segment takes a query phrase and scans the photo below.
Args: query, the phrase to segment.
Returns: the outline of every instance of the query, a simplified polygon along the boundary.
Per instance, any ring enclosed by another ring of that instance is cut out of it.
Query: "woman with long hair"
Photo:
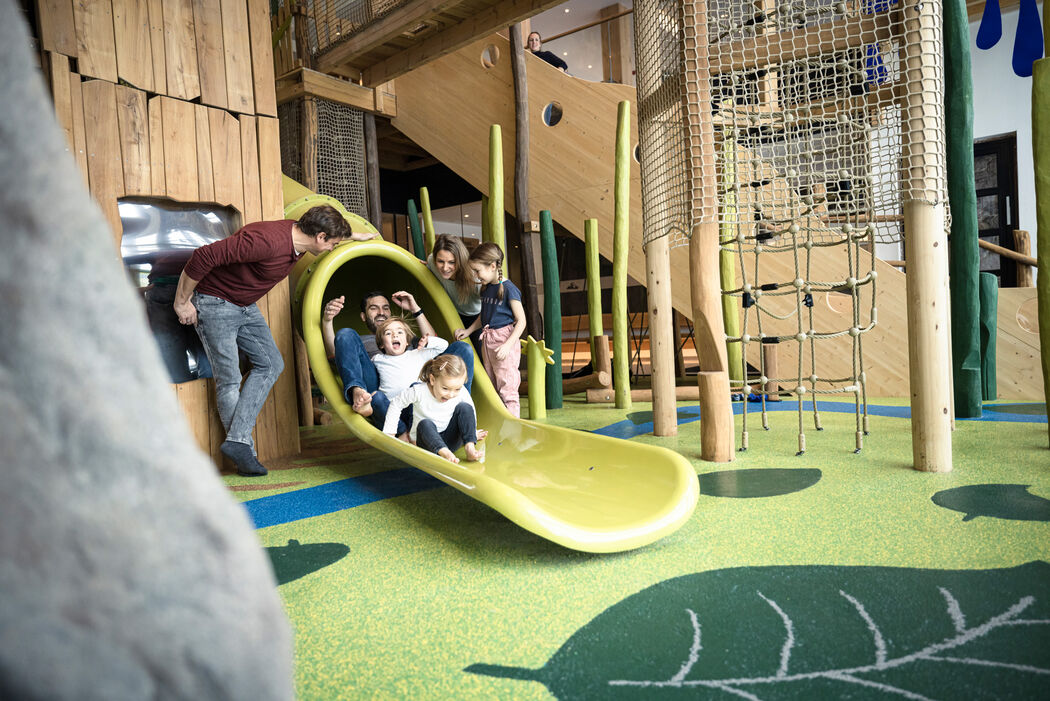
[[[445,233],[436,237],[434,247],[427,261],[428,267],[441,283],[451,299],[461,318],[464,327],[469,327],[477,318],[481,310],[480,286],[468,264],[469,254],[466,247],[460,238]],[[478,339],[472,336],[471,340],[478,346]]]

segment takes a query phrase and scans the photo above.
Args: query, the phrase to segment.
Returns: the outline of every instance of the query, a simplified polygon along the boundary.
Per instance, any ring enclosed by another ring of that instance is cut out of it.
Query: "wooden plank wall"
[[[36,0],[39,42],[58,120],[89,188],[113,228],[116,246],[121,233],[117,199],[133,195],[235,207],[244,222],[284,218],[269,5],[263,0]],[[299,443],[294,374],[289,369],[280,376],[260,415],[255,434],[259,457],[264,460],[299,453]],[[222,428],[216,413],[213,381],[198,380],[173,386],[200,446],[221,464]],[[294,367],[288,283],[276,286],[259,304],[289,368]]]

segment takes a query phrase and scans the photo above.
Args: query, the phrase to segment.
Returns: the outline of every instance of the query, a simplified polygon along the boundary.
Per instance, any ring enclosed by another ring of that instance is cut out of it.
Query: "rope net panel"
[[[351,212],[367,218],[366,182],[364,156],[363,111],[336,102],[312,97],[294,100],[279,106],[282,172],[299,182],[306,180],[303,170],[303,132],[302,117],[304,100],[309,100],[315,105],[317,117],[316,138],[312,143],[317,173],[317,193],[335,198]]]
[[[911,0],[713,0],[707,1],[639,0],[635,4],[644,243],[669,235],[673,246],[684,245],[697,224],[718,221],[722,250],[734,259],[736,282],[722,292],[738,301],[742,314],[741,330],[726,341],[743,344],[744,378],[749,354],[760,375],[738,389],[761,396],[764,426],[768,427],[765,404],[780,384],[800,398],[808,394],[854,393],[857,406],[857,450],[867,426],[862,336],[876,324],[874,244],[901,242],[903,233],[903,205],[908,202],[946,202],[940,3]],[[852,354],[852,371],[841,377],[823,377],[817,359],[828,352]],[[793,367],[795,376],[766,377],[766,353],[780,343],[781,368]],[[842,272],[827,280],[828,266],[814,263],[822,249],[835,248]],[[804,450],[803,403],[799,401],[799,451]],[[742,448],[747,448],[747,406],[744,402]],[[814,424],[821,428],[816,396],[812,396]],[[829,307],[841,313],[833,316],[815,312]],[[825,279],[815,279],[814,267],[823,271]]]

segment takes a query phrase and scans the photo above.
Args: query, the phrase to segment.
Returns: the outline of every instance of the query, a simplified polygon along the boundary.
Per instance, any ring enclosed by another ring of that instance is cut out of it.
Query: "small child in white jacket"
[[[391,400],[383,429],[388,435],[397,435],[399,417],[403,409],[412,406],[412,424],[409,438],[421,447],[454,463],[460,462],[453,452],[463,444],[468,461],[478,461],[484,455],[476,446],[476,442],[484,438],[487,432],[477,430],[475,409],[469,393],[463,388],[467,378],[466,366],[459,357],[446,354],[427,361],[419,374],[420,382],[414,384]]]
[[[393,398],[405,391],[417,379],[424,364],[447,350],[449,342],[435,336],[424,336],[418,348],[411,348],[412,331],[402,319],[392,318],[381,323],[376,330],[376,342],[381,352],[371,358],[379,377],[378,391],[372,395],[373,419],[375,425],[384,427],[391,416],[401,420],[395,426],[399,429],[395,435],[402,436],[407,433],[412,422],[411,412],[407,410],[402,417],[402,408],[395,409],[391,406]]]

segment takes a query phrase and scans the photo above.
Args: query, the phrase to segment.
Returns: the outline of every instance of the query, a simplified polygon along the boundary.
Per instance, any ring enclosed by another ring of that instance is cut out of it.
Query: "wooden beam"
[[[729,43],[712,45],[709,50],[711,75],[760,67],[775,63],[784,63],[818,55],[823,55],[891,39],[898,19],[897,12],[868,16],[858,21],[854,18],[845,18],[805,28],[785,30],[774,34],[762,35]]]
[[[375,86],[389,81],[423,64],[455,51],[484,36],[560,4],[564,0],[509,0],[481,12],[472,18],[449,28],[364,70],[363,74],[365,86]]]
[[[390,100],[384,100],[381,107],[377,107],[377,102],[375,90],[358,85],[342,79],[304,68],[300,68],[277,78],[277,103],[282,104],[301,97],[311,96],[325,99],[366,111],[380,114],[389,117],[396,117],[396,104]]]
[[[363,116],[363,128],[366,174],[366,194],[368,217],[377,230],[381,230],[382,224],[382,210],[380,193],[378,151],[375,127],[375,115],[367,111]]]
[[[416,0],[406,4],[376,21],[369,24],[362,30],[327,51],[317,59],[317,68],[322,71],[332,70],[397,38],[403,33],[414,28],[425,19],[435,14],[439,14],[460,1],[458,0]]]

